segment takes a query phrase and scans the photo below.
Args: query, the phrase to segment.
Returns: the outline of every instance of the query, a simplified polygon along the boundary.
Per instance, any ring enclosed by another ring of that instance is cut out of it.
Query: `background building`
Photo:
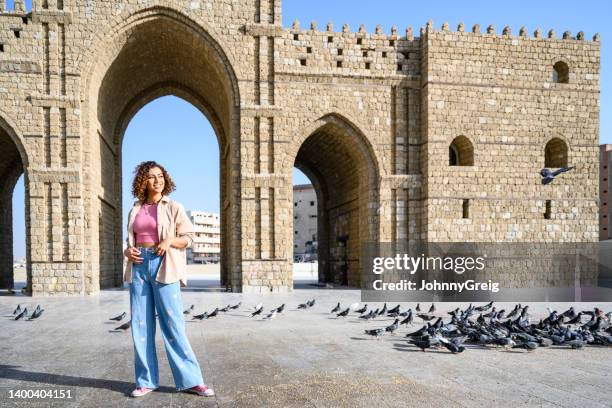
[[[220,219],[220,215],[215,213],[210,213],[198,211],[186,211],[195,228],[195,236],[193,246],[187,249],[187,263],[218,263],[220,260],[221,244]]]
[[[600,147],[600,186],[599,190],[600,204],[600,223],[599,221],[600,240],[606,240],[611,238],[610,218],[611,218],[609,202],[610,198],[610,179],[611,173],[610,164],[612,164],[612,144],[602,144]]]
[[[317,209],[316,192],[311,184],[293,185],[294,217],[293,216],[294,231],[294,261],[307,261],[317,259]]]

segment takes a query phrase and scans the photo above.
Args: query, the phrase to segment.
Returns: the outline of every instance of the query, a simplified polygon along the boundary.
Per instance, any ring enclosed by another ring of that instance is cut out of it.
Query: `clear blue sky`
[[[373,32],[376,25],[380,23],[387,34],[394,24],[402,34],[407,26],[413,26],[415,33],[431,18],[438,29],[446,21],[453,30],[460,21],[468,28],[478,22],[482,28],[494,24],[498,33],[508,24],[515,35],[523,24],[531,34],[539,26],[545,34],[552,27],[559,35],[566,30],[576,33],[582,29],[589,41],[597,31],[601,34],[601,113],[600,143],[612,143],[612,70],[610,63],[612,56],[612,3],[601,1],[516,1],[508,2],[484,1],[459,1],[355,0],[283,0],[283,26],[288,27],[298,18],[302,27],[308,27],[311,21],[317,21],[320,29],[324,29],[328,21],[333,22],[336,31],[340,30],[343,23],[348,23],[353,31],[363,22],[368,32]],[[131,204],[129,184],[134,166],[142,160],[158,160],[168,168],[179,187],[173,196],[189,209],[218,212],[219,200],[218,146],[215,135],[206,119],[192,106],[178,98],[167,97],[152,102],[143,108],[129,125],[123,144],[123,167],[124,215]],[[14,256],[25,257],[24,190],[22,176],[14,192]],[[161,149],[161,139],[171,136],[179,141],[174,150]],[[300,172],[294,172],[294,184],[308,182]],[[189,151],[191,156],[178,162],[177,151]],[[8,0],[8,7],[12,9],[12,0]],[[31,9],[31,0],[25,3]],[[200,186],[197,190],[190,186]]]

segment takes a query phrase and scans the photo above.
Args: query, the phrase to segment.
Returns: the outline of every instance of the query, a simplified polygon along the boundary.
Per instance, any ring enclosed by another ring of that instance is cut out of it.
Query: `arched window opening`
[[[558,138],[553,138],[546,144],[545,151],[545,167],[549,168],[553,168],[568,167],[568,148],[566,143],[562,140]]]
[[[569,69],[566,63],[562,61],[559,61],[554,64],[553,69],[553,83],[569,83]]]
[[[454,139],[449,147],[449,166],[474,166],[474,150],[472,142],[468,138],[464,136],[459,136]]]

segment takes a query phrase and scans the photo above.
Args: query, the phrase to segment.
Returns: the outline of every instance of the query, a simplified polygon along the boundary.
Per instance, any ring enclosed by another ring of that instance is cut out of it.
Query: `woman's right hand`
[[[137,248],[133,247],[128,247],[123,252],[124,256],[128,258],[128,260],[133,262],[139,264],[143,262],[143,258],[139,257],[140,253],[140,252]]]

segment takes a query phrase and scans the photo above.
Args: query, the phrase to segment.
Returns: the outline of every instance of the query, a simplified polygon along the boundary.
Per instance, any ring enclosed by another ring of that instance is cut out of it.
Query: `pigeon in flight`
[[[124,319],[126,315],[126,312],[123,312],[123,313],[114,317],[108,319],[111,320],[116,321],[120,321]]]
[[[115,330],[122,330],[124,331],[130,328],[131,326],[131,320],[127,322],[118,327],[115,328]]]
[[[557,170],[553,171],[551,169],[547,168],[543,168],[540,172],[542,179],[541,181],[543,185],[551,184],[553,180],[554,182],[555,177],[561,174],[569,171],[575,168],[575,166],[570,166],[572,167],[562,167]]]
[[[194,305],[192,304],[189,308],[183,311],[183,314],[190,314],[194,309]]]

